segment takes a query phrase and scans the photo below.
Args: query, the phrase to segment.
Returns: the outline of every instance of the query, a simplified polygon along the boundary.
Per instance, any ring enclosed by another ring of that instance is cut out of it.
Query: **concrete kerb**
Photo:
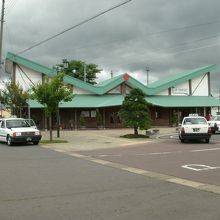
[[[88,150],[99,149],[113,148],[117,147],[130,146],[138,144],[151,142],[163,135],[172,134],[176,133],[175,128],[173,127],[159,127],[151,129],[153,130],[157,130],[157,132],[152,132],[152,136],[151,134],[149,138],[127,139],[120,136],[127,134],[133,134],[133,129],[116,129],[94,130],[60,130],[60,138],[56,138],[56,131],[53,131],[53,140],[59,139],[68,141],[68,143],[41,144],[41,146],[52,148],[56,148],[69,150],[74,151]],[[49,140],[49,131],[42,131],[42,140]],[[146,134],[146,130],[140,130],[139,133],[142,134]]]

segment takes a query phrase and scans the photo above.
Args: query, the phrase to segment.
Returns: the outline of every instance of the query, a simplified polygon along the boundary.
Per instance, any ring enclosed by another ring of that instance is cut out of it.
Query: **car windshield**
[[[185,119],[183,124],[185,125],[200,124],[207,124],[207,121],[203,118],[187,118]]]
[[[6,123],[6,127],[10,129],[11,128],[15,128],[26,127],[30,127],[30,126],[25,120],[21,119],[16,119],[12,120],[7,120]]]
[[[211,120],[216,121],[220,121],[220,116],[213,116],[211,119]]]
[[[26,122],[31,126],[36,126],[35,122],[31,119],[26,119]]]

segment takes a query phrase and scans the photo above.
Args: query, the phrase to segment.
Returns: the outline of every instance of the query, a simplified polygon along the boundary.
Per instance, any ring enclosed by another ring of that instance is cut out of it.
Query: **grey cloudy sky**
[[[61,62],[63,58],[79,60],[83,60],[87,63],[94,63],[104,70],[99,76],[99,80],[101,80],[109,78],[111,69],[115,75],[127,72],[137,79],[146,84],[147,79],[146,74],[146,66],[150,67],[149,78],[150,82],[163,78],[169,75],[196,68],[212,64],[217,64],[218,68],[212,75],[212,91],[215,96],[219,93],[219,86],[220,76],[219,72],[220,60],[220,15],[219,17],[220,4],[220,0],[187,0],[183,1],[175,0],[132,0],[132,1],[68,32],[48,42],[20,55],[40,63],[49,67]],[[17,53],[37,43],[109,8],[126,0],[6,0],[4,31],[3,50],[3,57],[9,51]]]

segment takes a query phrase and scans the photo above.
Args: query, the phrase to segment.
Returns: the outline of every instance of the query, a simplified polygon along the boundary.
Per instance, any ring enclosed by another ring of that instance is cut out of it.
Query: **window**
[[[5,121],[2,121],[1,126],[1,128],[5,128]]]

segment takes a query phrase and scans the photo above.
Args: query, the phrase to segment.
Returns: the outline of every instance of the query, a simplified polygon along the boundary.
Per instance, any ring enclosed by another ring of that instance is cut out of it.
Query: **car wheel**
[[[33,143],[34,145],[38,145],[39,141],[34,141]]]
[[[208,143],[209,143],[209,140],[211,139],[205,139],[205,142]]]
[[[8,146],[12,146],[13,145],[12,140],[10,136],[7,137],[7,142]]]
[[[181,143],[184,143],[184,139],[181,139]]]

